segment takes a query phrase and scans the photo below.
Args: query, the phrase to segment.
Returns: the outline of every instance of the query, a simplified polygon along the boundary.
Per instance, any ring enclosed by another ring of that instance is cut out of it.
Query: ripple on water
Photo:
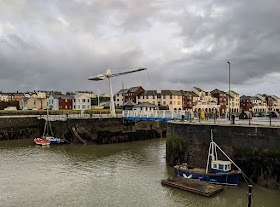
[[[246,183],[237,188],[226,188],[223,192],[212,198],[206,198],[187,192],[161,185],[160,180],[174,174],[173,169],[167,166],[165,160],[165,139],[151,140],[127,143],[108,145],[64,145],[52,146],[44,148],[28,143],[24,140],[15,142],[5,142],[0,148],[0,163],[1,169],[0,184],[0,196],[1,206],[215,206],[245,206],[247,203],[246,195],[247,189]],[[258,202],[265,206],[276,206],[280,201],[279,191],[273,191],[274,195],[253,189],[256,197],[261,197]]]

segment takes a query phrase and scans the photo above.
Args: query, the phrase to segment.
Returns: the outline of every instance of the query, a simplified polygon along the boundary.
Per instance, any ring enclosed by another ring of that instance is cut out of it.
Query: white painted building
[[[147,90],[145,91],[141,91],[136,97],[136,104],[143,103],[148,103],[156,105],[158,105],[158,102],[160,102],[160,98],[158,98],[157,93],[157,91],[155,90]]]
[[[1,97],[1,101],[2,101],[6,102],[11,100],[11,95],[7,93],[2,93]]]
[[[125,102],[124,98],[126,93],[127,93],[128,89],[122,89],[116,93],[114,97],[115,101],[115,105],[118,106],[123,106],[124,102]]]
[[[57,96],[58,95],[51,95],[48,100],[48,108],[52,110],[59,110],[59,100]]]
[[[86,95],[76,95],[74,96],[73,105],[73,110],[87,110],[91,109],[91,99]]]
[[[78,95],[85,95],[89,97],[90,98],[95,98],[95,96],[93,92],[91,91],[76,91],[75,94]]]
[[[182,91],[170,90],[161,90],[161,101],[160,105],[162,106],[166,106],[170,109],[168,110],[183,110],[183,96],[181,92]]]

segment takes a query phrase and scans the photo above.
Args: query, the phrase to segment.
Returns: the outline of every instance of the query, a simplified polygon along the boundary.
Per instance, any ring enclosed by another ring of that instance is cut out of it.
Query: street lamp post
[[[230,63],[228,60],[227,62],[229,66],[229,92],[228,97],[229,111],[228,115],[229,113],[229,121],[230,119],[230,111],[231,113],[230,108]]]

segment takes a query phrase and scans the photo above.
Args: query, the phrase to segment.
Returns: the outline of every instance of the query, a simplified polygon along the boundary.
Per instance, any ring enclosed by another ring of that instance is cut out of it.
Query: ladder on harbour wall
[[[86,145],[88,143],[80,137],[75,128],[76,127],[72,127],[72,130],[75,137],[76,138],[84,144]]]

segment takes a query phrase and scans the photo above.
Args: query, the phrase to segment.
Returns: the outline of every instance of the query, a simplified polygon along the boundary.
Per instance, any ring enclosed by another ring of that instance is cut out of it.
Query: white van
[[[14,106],[9,106],[3,109],[6,110],[10,110],[11,111],[12,110],[13,111],[18,109]]]

